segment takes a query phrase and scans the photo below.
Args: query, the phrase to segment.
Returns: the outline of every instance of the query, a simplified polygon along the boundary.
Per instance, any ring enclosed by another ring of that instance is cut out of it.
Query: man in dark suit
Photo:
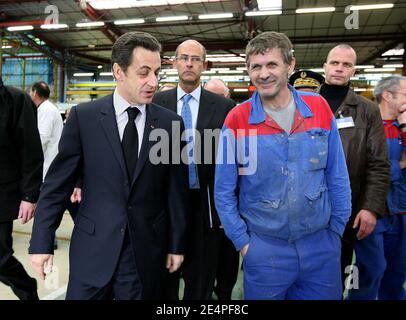
[[[232,101],[203,89],[200,82],[201,73],[207,68],[205,48],[198,42],[194,40],[186,40],[176,48],[174,66],[178,70],[179,84],[175,89],[157,93],[152,100],[157,104],[176,112],[183,117],[186,130],[194,134],[188,135],[188,146],[191,146],[192,160],[189,164],[189,193],[191,206],[190,219],[190,227],[188,231],[188,246],[182,273],[185,283],[184,299],[210,299],[213,288],[217,267],[217,255],[221,233],[220,228],[220,222],[214,204],[213,196],[216,142],[215,137],[209,134],[222,127],[225,117],[234,105]],[[167,290],[165,297],[169,299],[178,299],[179,283],[180,274],[171,275],[165,286]]]
[[[166,268],[171,272],[177,271],[184,259],[187,201],[187,165],[173,161],[171,154],[168,162],[155,162],[157,155],[153,151],[158,143],[149,137],[156,129],[169,135],[169,144],[160,153],[180,147],[180,133],[183,129],[182,119],[175,113],[150,103],[158,84],[157,79],[161,64],[160,55],[161,46],[155,38],[146,33],[131,32],[123,35],[115,43],[112,50],[112,70],[118,86],[113,94],[95,101],[73,107],[61,138],[58,154],[48,172],[40,197],[30,246],[31,262],[38,273],[43,277],[45,265],[52,264],[53,238],[62,216],[61,208],[69,198],[80,170],[82,174],[82,199],[72,235],[70,250],[70,273],[66,299],[160,299],[160,284]]]
[[[34,213],[42,181],[43,156],[40,138],[37,126],[36,108],[30,97],[17,88],[4,86],[0,76],[0,281],[9,286],[20,300],[38,300],[36,280],[32,278],[27,274],[22,265],[13,255],[12,238],[13,220],[19,218],[23,224],[30,220]]]

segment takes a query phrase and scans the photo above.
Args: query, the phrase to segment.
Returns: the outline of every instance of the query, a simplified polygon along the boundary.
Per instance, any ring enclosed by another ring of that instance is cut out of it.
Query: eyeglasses
[[[193,63],[199,63],[203,62],[203,58],[199,56],[179,55],[181,56],[176,57],[176,60],[185,63],[189,61],[189,58],[192,62]]]

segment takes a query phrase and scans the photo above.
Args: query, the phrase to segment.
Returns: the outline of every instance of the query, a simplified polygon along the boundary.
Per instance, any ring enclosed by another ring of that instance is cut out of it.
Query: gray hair
[[[382,95],[384,91],[398,90],[400,86],[400,81],[402,80],[406,80],[406,76],[402,76],[394,75],[395,76],[390,76],[383,79],[379,81],[374,90],[374,94],[379,104],[382,100]]]
[[[260,34],[251,40],[249,42],[246,48],[246,62],[249,67],[249,59],[251,55],[263,54],[270,49],[279,48],[281,52],[285,64],[291,64],[293,57],[293,46],[289,38],[285,34],[271,31],[272,32],[265,32]]]

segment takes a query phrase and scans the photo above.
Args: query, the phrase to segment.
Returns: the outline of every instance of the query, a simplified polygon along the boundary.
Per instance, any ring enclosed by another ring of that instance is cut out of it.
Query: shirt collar
[[[123,114],[129,106],[133,107],[137,107],[140,111],[141,114],[145,114],[146,106],[145,104],[140,104],[132,105],[125,99],[115,90],[113,96],[113,101],[114,105],[115,113],[117,117]]]
[[[258,124],[265,121],[266,115],[259,95],[256,90],[251,98],[251,104],[252,106],[249,118],[249,124]],[[296,89],[288,83],[288,87],[291,92],[293,96],[294,101],[298,110],[304,118],[310,117],[314,116],[309,106],[305,103]]]
[[[195,90],[190,93],[190,94],[198,103],[200,102],[201,90],[201,86],[199,85]],[[184,95],[188,94],[178,85],[177,88],[177,101],[181,100],[182,99]]]

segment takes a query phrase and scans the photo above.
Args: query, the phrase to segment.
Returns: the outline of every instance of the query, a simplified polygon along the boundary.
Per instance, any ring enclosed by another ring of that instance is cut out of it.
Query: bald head
[[[230,93],[228,88],[222,80],[218,79],[210,79],[204,86],[204,88],[209,91],[223,96],[227,98],[231,97],[230,96]]]
[[[357,58],[356,53],[352,47],[346,44],[340,44],[331,49],[324,64],[326,83],[332,85],[346,86],[355,72],[355,66]]]
[[[179,49],[182,47],[188,47],[192,46],[195,47],[195,46],[199,47],[201,51],[201,55],[204,61],[206,57],[206,50],[204,46],[199,42],[195,40],[189,39],[190,40],[186,40],[177,46],[175,53],[175,57],[177,57],[179,53]]]

